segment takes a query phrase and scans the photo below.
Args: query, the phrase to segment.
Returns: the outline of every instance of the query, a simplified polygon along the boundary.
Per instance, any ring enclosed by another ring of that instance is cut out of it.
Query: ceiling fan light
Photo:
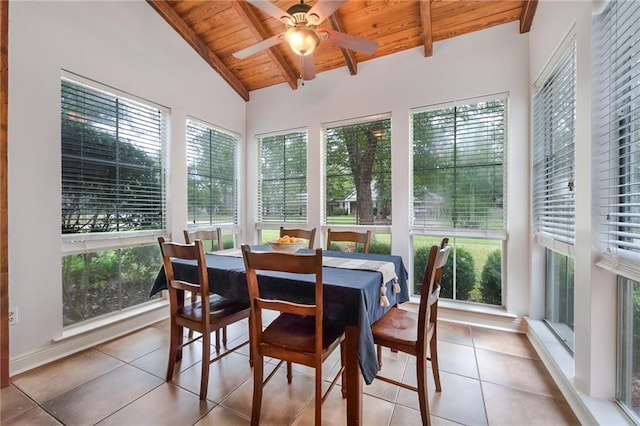
[[[299,26],[297,27],[289,28],[285,35],[285,40],[293,51],[298,55],[303,56],[311,54],[320,43],[320,36],[313,28]]]

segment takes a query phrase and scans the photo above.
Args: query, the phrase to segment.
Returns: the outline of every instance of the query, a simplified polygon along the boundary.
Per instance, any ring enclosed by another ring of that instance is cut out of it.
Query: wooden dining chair
[[[190,231],[186,229],[183,230],[184,239],[186,244],[190,244],[197,239],[203,240],[203,246],[205,245],[205,241],[210,242],[210,251],[223,250],[223,242],[222,231],[219,226],[215,229]],[[216,352],[219,353],[221,348],[220,339],[220,330],[215,330],[215,344]],[[225,348],[227,344],[227,327],[222,327],[222,344]],[[194,291],[191,296],[193,300],[197,299],[197,295]],[[189,338],[193,338],[193,330],[189,330]]]
[[[388,347],[393,351],[400,351],[416,357],[417,367],[417,387],[396,381],[378,374],[375,378],[383,381],[417,392],[423,425],[430,425],[430,417],[427,392],[427,360],[430,360],[437,393],[441,391],[437,351],[437,306],[440,290],[440,281],[442,274],[442,269],[446,263],[450,252],[450,247],[445,237],[440,246],[434,244],[430,250],[422,284],[420,304],[417,313],[401,309],[398,305],[394,306],[382,317],[371,326],[374,342],[378,347],[378,358],[380,366],[382,358],[380,346]],[[427,356],[428,348],[430,357]]]
[[[294,254],[275,252],[252,252],[248,245],[242,245],[242,251],[244,260],[251,306],[251,344],[254,362],[254,380],[251,424],[255,426],[259,425],[263,387],[271,378],[283,362],[287,361],[287,380],[291,384],[291,362],[315,368],[315,426],[321,426],[321,406],[340,376],[344,374],[344,326],[323,320],[323,292],[322,249],[318,248],[313,254]],[[315,275],[314,288],[313,302],[305,303],[295,303],[291,301],[261,298],[257,274],[257,270]],[[322,392],[323,375],[322,364],[339,345],[341,349],[341,367],[323,396]],[[271,310],[280,312],[279,316],[275,319],[263,330],[262,323],[262,310]],[[271,373],[264,380],[264,356],[281,360]],[[343,388],[347,381],[343,378]]]
[[[211,354],[210,336],[212,332],[249,317],[250,311],[248,301],[235,302],[218,295],[211,295],[209,291],[209,281],[202,240],[195,240],[193,244],[184,244],[172,242],[165,242],[164,237],[158,237],[169,292],[170,306],[170,346],[169,357],[166,375],[166,381],[172,381],[175,363],[182,358],[182,348],[202,338],[202,359],[200,393],[200,400],[206,399],[208,383],[210,363],[216,361],[250,342],[241,343],[212,359]],[[197,260],[197,277],[192,280],[180,280],[175,277],[172,260],[176,259]],[[183,329],[184,327],[202,334],[196,338],[190,338],[184,343]],[[196,292],[199,296],[198,300],[191,299],[190,303],[185,303],[184,291]]]
[[[361,233],[353,231],[332,231],[330,227],[327,231],[327,245],[326,243],[327,250],[331,250],[331,242],[352,242],[356,244],[355,251],[357,251],[358,244],[362,244],[364,253],[369,253],[369,246],[371,238],[371,231],[369,230]]]
[[[305,229],[293,228],[285,229],[284,227],[280,227],[280,232],[279,236],[282,237],[286,235],[291,237],[300,238],[308,240],[308,248],[311,249],[314,247],[316,229],[315,227],[310,230]]]

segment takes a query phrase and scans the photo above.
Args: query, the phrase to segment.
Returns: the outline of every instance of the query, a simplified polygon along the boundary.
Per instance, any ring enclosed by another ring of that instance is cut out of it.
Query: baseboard
[[[628,425],[632,424],[613,401],[609,401],[592,398],[578,391],[573,381],[574,374],[573,357],[542,321],[525,318],[526,334],[534,348],[576,416],[582,425]]]
[[[96,327],[90,330],[75,334],[71,336],[53,340],[51,346],[10,360],[9,365],[9,373],[10,377],[76,353],[113,339],[136,331],[156,322],[168,318],[169,314],[168,305],[164,303],[136,314],[130,315],[125,318]]]

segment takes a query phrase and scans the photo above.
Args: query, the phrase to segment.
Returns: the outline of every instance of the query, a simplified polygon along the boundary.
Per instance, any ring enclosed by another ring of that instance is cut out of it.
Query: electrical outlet
[[[14,307],[9,309],[9,325],[16,325],[18,322],[18,308],[16,307]]]

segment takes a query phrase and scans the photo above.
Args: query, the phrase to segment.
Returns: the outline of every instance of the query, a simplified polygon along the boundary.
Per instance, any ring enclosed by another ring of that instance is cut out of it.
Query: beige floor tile
[[[133,419],[138,419],[139,424],[144,424],[158,426],[191,425],[195,423],[213,408],[214,404],[208,400],[200,401],[198,396],[170,383],[165,383],[139,398],[99,423],[97,425],[109,425],[118,426],[130,424]]]
[[[169,342],[167,341],[165,345],[148,354],[134,360],[130,364],[165,380],[169,351]],[[178,362],[174,368],[174,376],[196,364],[200,362],[202,355],[202,345],[200,341],[197,341],[183,348],[182,360]]]
[[[399,388],[392,384],[379,380],[374,379],[370,385],[363,384],[363,393],[365,394],[391,402],[395,402],[398,396]],[[383,356],[383,365],[378,374],[380,375],[394,380],[401,381],[404,375],[407,364],[405,360],[398,360],[391,358],[387,358]]]
[[[394,411],[391,419],[390,426],[422,426],[422,419],[419,410],[417,410],[399,405],[395,405]],[[435,416],[431,415],[431,426],[455,426],[460,424]]]
[[[37,404],[30,399],[12,385],[0,390],[0,423],[5,424],[3,423],[14,417],[21,415],[35,407]]]
[[[314,390],[314,379],[303,374],[298,374],[289,386],[286,382],[286,369],[282,366],[264,388],[263,393],[260,422],[261,425],[275,425],[279,426],[292,424],[295,419],[302,411],[307,402],[313,398]],[[253,389],[253,379],[247,381],[222,402],[221,405],[247,417],[251,416]],[[269,366],[265,368],[265,376],[270,371]]]
[[[250,418],[245,418],[234,412],[222,406],[217,406],[206,415],[193,426],[218,426],[222,425],[227,426],[245,426],[250,425]]]
[[[83,425],[96,423],[163,383],[161,379],[128,365],[124,365],[84,384],[43,404],[44,408],[55,417],[65,424],[72,425]]]
[[[488,417],[490,425],[579,425],[579,422],[568,405],[564,400],[560,400],[490,383],[482,383]]]
[[[218,404],[245,382],[252,376],[252,371],[250,367],[248,357],[240,354],[233,353],[215,362],[210,364],[209,379],[207,395],[207,399]],[[198,363],[174,376],[173,383],[195,394],[199,394],[201,377],[201,364]]]
[[[130,362],[161,347],[169,341],[169,334],[163,330],[153,327],[149,327],[122,337],[95,347],[100,351],[126,362]]]
[[[438,334],[438,340],[470,346],[472,346],[473,342],[471,332],[471,327],[467,325],[446,321],[438,320],[437,332]]]
[[[474,425],[483,425],[487,424],[480,382],[474,379],[441,371],[440,375],[442,388],[442,392],[436,392],[430,368],[427,375],[428,381],[427,388],[431,415],[459,423]],[[419,405],[417,393],[401,388],[398,398],[398,404],[414,409],[419,410]],[[416,381],[415,364],[409,364],[403,382],[415,385]]]
[[[476,348],[486,349],[509,354],[538,359],[539,358],[525,334],[477,327],[471,327],[473,343]]]
[[[438,341],[438,356],[439,370],[462,375],[475,379],[479,378],[474,348],[469,346],[442,341]],[[411,362],[415,363],[415,357],[411,357]]]
[[[4,426],[58,426],[62,424],[59,422],[43,409],[39,407],[34,407],[8,420],[4,420],[0,423]]]
[[[18,375],[12,379],[13,384],[27,394],[38,403],[43,403],[118,367],[123,366],[123,362],[96,350],[90,349]]]
[[[340,426],[346,424],[346,400],[342,398],[341,387],[335,386],[322,405],[322,422],[323,426]],[[311,398],[306,405],[299,416],[294,420],[293,425],[297,425],[301,426],[306,425],[313,425],[315,416],[315,402],[314,398]],[[322,389],[325,391],[326,387]]]
[[[481,381],[505,385],[515,388],[548,396],[557,397],[561,394],[553,380],[540,360],[517,356],[481,349],[476,349],[476,354]]]

